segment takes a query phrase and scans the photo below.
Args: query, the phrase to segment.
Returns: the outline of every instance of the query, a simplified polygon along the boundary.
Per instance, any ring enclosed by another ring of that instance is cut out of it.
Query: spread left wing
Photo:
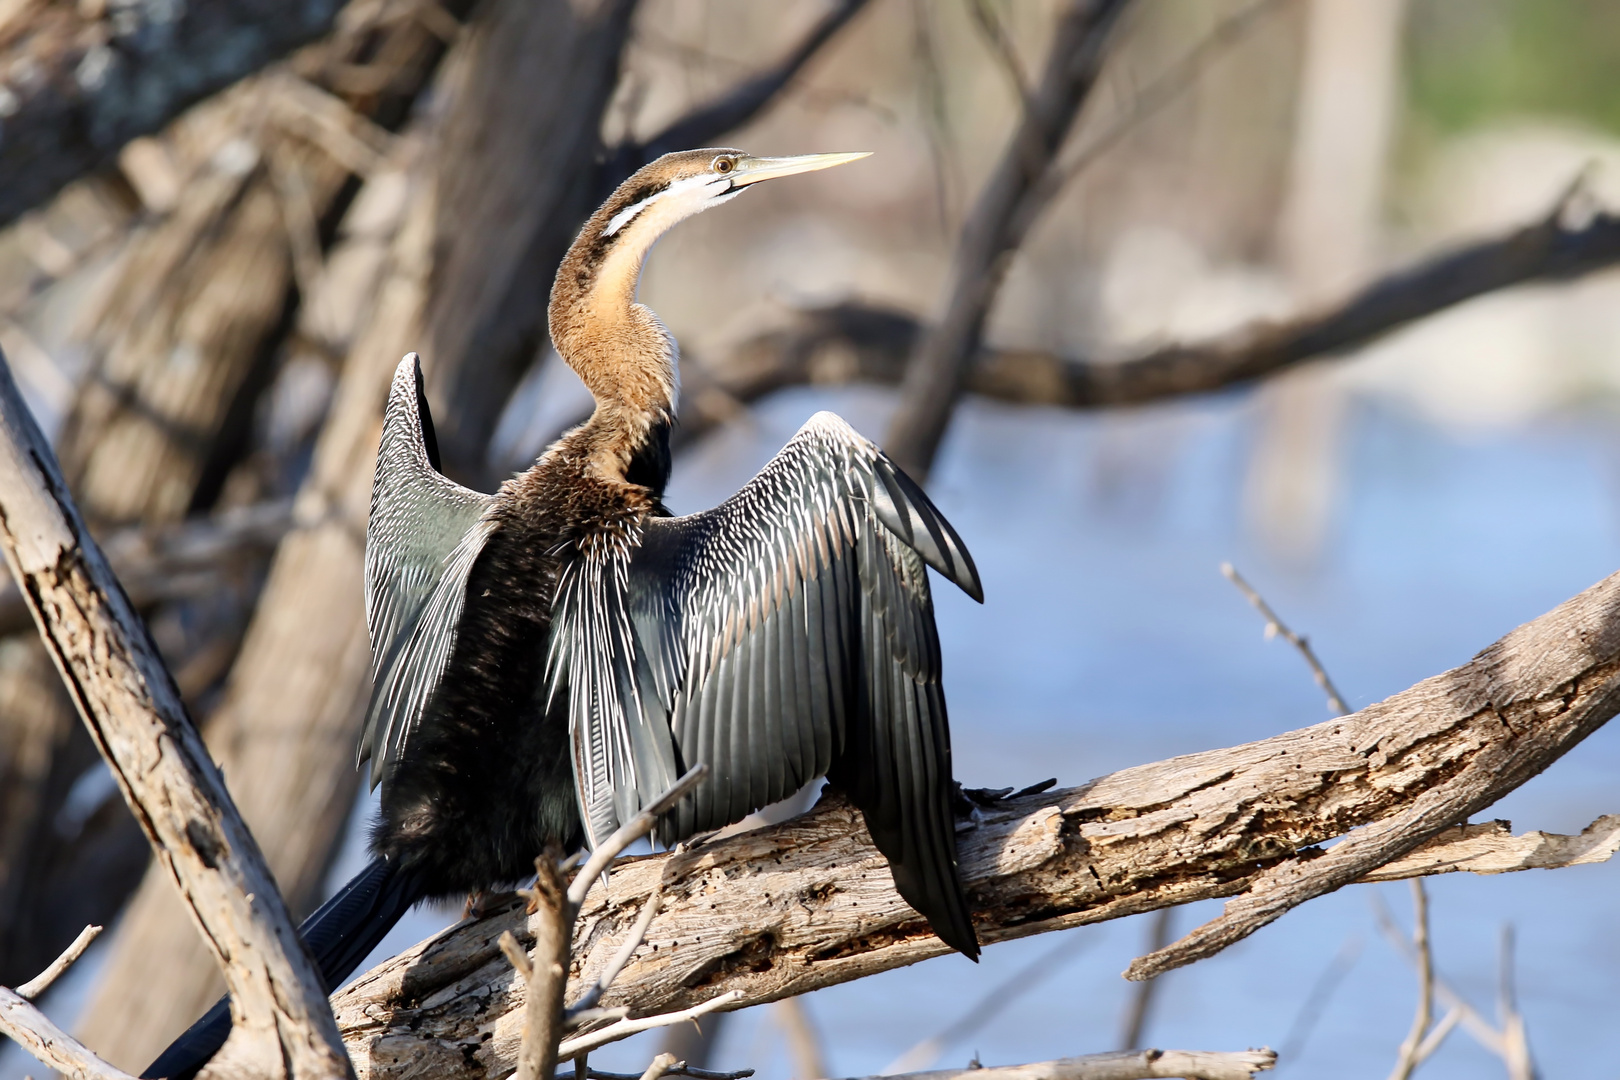
[[[464,600],[467,577],[493,526],[485,515],[493,499],[454,483],[439,472],[436,445],[417,355],[412,352],[397,367],[386,408],[367,528],[365,602],[373,662],[373,687],[357,755],[357,765],[372,760],[371,787],[383,780],[417,725],[449,661]]]
[[[602,642],[575,651],[595,655],[589,700],[576,685],[575,740],[581,803],[593,837],[659,795],[682,770],[701,761],[710,766],[709,778],[659,823],[663,843],[734,822],[824,774],[845,789],[863,813],[876,844],[889,861],[899,890],[949,944],[974,956],[977,946],[956,872],[949,736],[926,562],[977,599],[983,594],[966,547],[925,495],[873,445],[831,413],[817,414],[742,491],[714,510],[681,518],[646,520],[638,537],[627,537],[591,606],[601,616],[593,634],[570,633],[568,640]]]

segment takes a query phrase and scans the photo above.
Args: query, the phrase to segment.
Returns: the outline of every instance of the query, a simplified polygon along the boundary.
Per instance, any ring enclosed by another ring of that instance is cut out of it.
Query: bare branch
[[[58,1027],[26,999],[10,989],[0,987],[0,1031],[15,1041],[37,1059],[73,1080],[136,1080],[99,1058],[88,1048]]]
[[[987,944],[1208,898],[1240,896],[1286,869],[1309,873],[1364,833],[1381,835],[1387,860],[1401,857],[1539,773],[1620,709],[1620,575],[1615,575],[1489,646],[1472,661],[1350,715],[1251,744],[1135,767],[1072,789],[1025,794],[981,808],[979,825],[958,835],[960,866],[980,936]],[[740,989],[732,1008],[775,1000],[942,955],[947,949],[899,897],[857,811],[834,793],[799,818],[676,853],[623,860],[614,869],[613,890],[592,890],[577,926],[574,977],[585,986],[608,965],[647,897],[661,886],[664,898],[641,949],[602,998],[606,1007],[632,1003],[641,1011],[683,1008]],[[442,1080],[460,1080],[511,1069],[517,1048],[511,976],[494,943],[503,929],[522,930],[522,911],[509,906],[397,956],[334,997],[360,1080],[397,1080],[430,1061]],[[1349,835],[1325,854],[1316,846]],[[1282,910],[1305,897],[1291,892]]]
[[[1433,978],[1434,992],[1448,1011],[1448,1019],[1453,1013],[1458,1017],[1458,1021],[1481,1046],[1491,1053],[1500,1057],[1503,1052],[1502,1034],[1498,1031],[1442,977],[1437,974]],[[1381,897],[1374,893],[1372,900],[1375,915],[1384,936],[1415,969],[1419,959],[1409,938],[1400,931]]]
[[[565,1040],[561,1044],[558,1051],[560,1057],[570,1057],[654,1028],[670,1026],[692,1020],[735,1004],[744,996],[742,990],[732,990],[685,1009],[641,1018],[624,1019],[604,1028]]]
[[[348,1073],[344,1051],[320,980],[250,833],[241,820],[140,618],[136,615],[74,507],[48,444],[32,419],[0,357],[0,540],[13,580],[21,584],[42,636],[85,723],[164,867],[170,874],[225,974],[238,1020],[231,1044],[266,1061],[281,1061],[293,1077],[337,1077]]]
[[[1571,836],[1534,831],[1514,837],[1510,823],[1502,820],[1450,827],[1407,854],[1362,877],[1363,882],[1389,881],[1461,871],[1479,874],[1493,874],[1532,869],[1548,869],[1605,862],[1620,850],[1620,815],[1604,815],[1585,828],[1579,835]]]
[[[1244,596],[1266,621],[1265,632],[1267,639],[1280,636],[1297,650],[1307,663],[1317,684],[1327,696],[1329,707],[1335,716],[1348,714],[1351,710],[1335,686],[1306,638],[1298,634],[1286,625],[1263,598],[1238,572],[1230,562],[1221,564],[1221,572]]]
[[[674,1055],[667,1053],[661,1053],[655,1057],[646,1070],[641,1075],[640,1080],[657,1080],[661,1077],[668,1074],[678,1063]]]
[[[524,982],[527,990],[521,1046],[516,1074],[517,1080],[552,1080],[559,1057],[558,1043],[561,1034],[573,923],[577,907],[569,900],[566,886],[555,859],[549,852],[536,860],[537,879],[534,887],[526,892],[534,917],[530,923],[535,945],[532,963],[509,933],[501,935],[500,947]]]
[[[1247,1080],[1255,1074],[1275,1067],[1277,1054],[1267,1049],[1231,1053],[1148,1049],[1090,1055],[1025,1065],[891,1075],[885,1080],[1146,1080],[1150,1078],[1189,1078],[1193,1080]]]
[[[661,902],[663,892],[659,890],[654,892],[642,906],[641,913],[624,943],[598,978],[580,999],[568,1008],[567,1015],[572,1017],[595,1007],[614,980],[644,942],[648,930]]]
[[[1408,1080],[1412,1072],[1423,1059],[1421,1051],[1425,1044],[1431,1022],[1434,993],[1434,973],[1432,951],[1430,945],[1427,900],[1422,881],[1414,879],[1411,883],[1414,912],[1414,927],[1412,937],[1412,950],[1416,957],[1418,978],[1418,1001],[1413,1023],[1406,1038],[1402,1042],[1396,1064],[1390,1075],[1390,1080]]]
[[[642,810],[638,815],[622,825],[602,844],[595,849],[568,889],[568,901],[577,910],[584,902],[592,886],[613,861],[628,847],[651,832],[659,817],[701,782],[708,774],[708,765],[700,763],[688,770],[664,793]]]
[[[688,1077],[694,1080],[746,1080],[755,1074],[754,1068],[728,1072],[724,1072],[693,1068],[678,1063],[665,1072],[666,1076]],[[604,1072],[593,1068],[586,1071],[590,1080],[639,1080],[641,1074]],[[558,1080],[573,1080],[572,1074],[561,1074]]]
[[[901,406],[893,419],[886,447],[899,464],[920,481],[925,478],[974,358],[979,353],[983,327],[1009,262],[1036,216],[1025,207],[1056,159],[1101,70],[1107,41],[1128,0],[1071,0],[1057,19],[1044,71],[1036,88],[1028,95],[1020,122],[964,225],[953,260],[952,281],[940,323],[926,332],[907,370]]]
[[[1527,1030],[1523,1016],[1518,1008],[1514,983],[1514,951],[1515,940],[1512,925],[1503,925],[1500,943],[1498,1012],[1502,1027],[1502,1058],[1507,1067],[1509,1080],[1535,1080],[1537,1074],[1529,1047]]]
[[[1123,1024],[1119,1047],[1123,1050],[1141,1049],[1159,981],[1158,977],[1139,982],[1135,987]],[[1154,913],[1150,926],[1148,952],[1156,951],[1169,943],[1174,919],[1175,908],[1165,907]]]
[[[1006,402],[1085,409],[1138,405],[1247,385],[1316,360],[1343,357],[1399,329],[1481,295],[1523,284],[1574,280],[1620,262],[1620,214],[1598,213],[1576,224],[1569,223],[1561,205],[1539,221],[1428,258],[1373,281],[1346,302],[1281,321],[1262,321],[1209,341],[1172,344],[1128,358],[1072,357],[1034,350],[988,350],[980,353],[966,377],[965,390]],[[719,362],[683,365],[682,425],[676,429],[676,442],[687,443],[733,417],[740,406],[792,385],[862,382],[898,385],[919,333],[917,318],[908,313],[846,304],[798,312],[790,326],[751,339]]]
[[[640,167],[665,153],[708,145],[724,134],[750,121],[771,103],[833,36],[866,6],[867,0],[839,0],[805,35],[796,46],[774,66],[745,79],[721,97],[680,118],[643,142],[623,144],[611,150],[604,185],[609,190]]]
[[[328,31],[342,5],[336,0],[320,0],[288,6],[272,0],[230,0],[223,2],[166,6],[90,3],[29,5],[34,9],[0,31],[0,85],[3,89],[5,131],[0,146],[0,224],[8,223],[70,181],[106,163],[132,138],[156,131],[187,106],[245,76],[296,47]]]
[[[85,927],[65,951],[42,972],[34,978],[16,988],[16,993],[21,997],[28,1000],[38,999],[73,963],[77,961],[102,932],[103,926],[90,925]]]

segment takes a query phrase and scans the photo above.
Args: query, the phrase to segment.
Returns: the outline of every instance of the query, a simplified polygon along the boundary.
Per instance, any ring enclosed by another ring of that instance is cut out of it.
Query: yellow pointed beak
[[[741,157],[730,177],[733,187],[742,187],[769,179],[825,169],[855,161],[870,156],[869,152],[804,155],[788,157]]]

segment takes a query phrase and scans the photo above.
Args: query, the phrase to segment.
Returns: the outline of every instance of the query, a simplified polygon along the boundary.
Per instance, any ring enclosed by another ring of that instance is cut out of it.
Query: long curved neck
[[[663,228],[627,228],[610,231],[609,205],[596,213],[581,232],[561,265],[549,300],[550,333],[558,353],[580,377],[595,399],[595,412],[575,440],[590,456],[593,469],[610,480],[640,484],[661,492],[668,475],[668,435],[679,387],[675,342],[655,315],[635,300],[642,264]]]

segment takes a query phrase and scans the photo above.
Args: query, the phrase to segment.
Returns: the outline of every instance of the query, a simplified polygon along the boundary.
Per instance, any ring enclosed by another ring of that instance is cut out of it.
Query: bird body
[[[656,238],[679,220],[735,197],[756,181],[842,163],[865,154],[768,159],[723,149],[666,155],[629,178],[587,222],[556,275],[549,313],[553,344],[595,397],[594,414],[491,496],[458,486],[442,475],[416,355],[398,365],[386,409],[367,538],[366,599],[375,681],[358,755],[383,789],[370,867],[303,929],[329,984],[341,982],[412,898],[453,896],[519,882],[548,845],[596,844],[701,761],[710,777],[661,818],[654,836],[665,845],[731,823],[825,775],[859,807],[901,893],[949,945],[975,958],[979,949],[956,869],[949,738],[926,564],[981,599],[978,577],[964,545],[927,497],[874,446],[830,413],[817,414],[745,488],[714,510],[673,518],[662,503],[678,389],[675,343],[653,313],[634,299],[642,263]],[[173,1048],[146,1075],[171,1076],[223,1039],[217,1014],[211,1035],[184,1054]]]

